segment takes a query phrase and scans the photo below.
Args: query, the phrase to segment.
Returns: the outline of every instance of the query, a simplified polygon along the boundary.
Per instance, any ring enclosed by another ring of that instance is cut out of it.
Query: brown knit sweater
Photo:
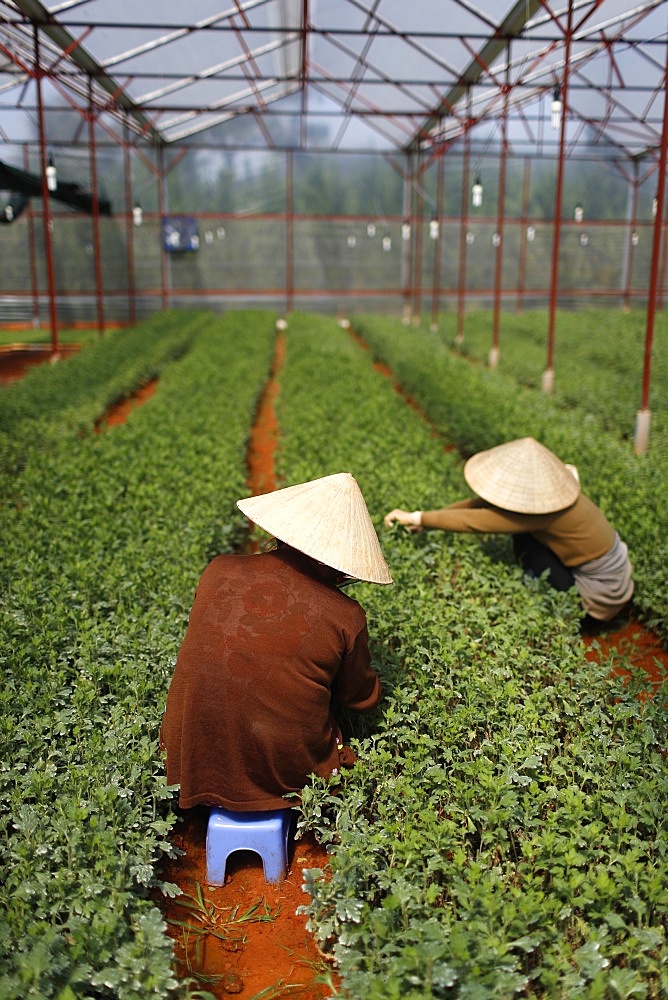
[[[270,810],[291,805],[282,797],[289,792],[300,792],[311,772],[326,777],[341,765],[336,736],[338,727],[331,714],[332,693],[343,706],[360,711],[374,709],[381,697],[380,681],[370,665],[366,616],[359,603],[319,577],[315,563],[290,548],[248,556],[227,555],[216,557],[205,570],[198,585],[188,626],[176,663],[161,727],[161,745],[167,756],[167,782],[180,785],[180,806],[187,809],[200,803],[240,811]]]
[[[502,533],[517,533],[528,532],[553,551],[565,566],[575,567],[605,555],[612,548],[615,538],[614,530],[598,507],[581,493],[572,505],[561,511],[547,514],[519,514],[500,509],[477,497],[461,501],[442,509],[422,512],[422,524],[426,527],[458,532]]]

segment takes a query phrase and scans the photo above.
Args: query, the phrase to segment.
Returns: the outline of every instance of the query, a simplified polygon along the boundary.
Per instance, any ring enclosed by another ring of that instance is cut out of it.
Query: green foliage
[[[147,335],[145,358],[130,332],[88,348],[82,360],[92,384],[70,383],[69,360],[15,386],[12,406],[40,409],[36,383],[44,387],[45,416],[30,423],[41,430],[29,444],[24,465],[14,476],[14,493],[21,498],[0,508],[3,543],[0,616],[2,683],[0,690],[0,863],[2,870],[0,994],[4,998],[118,997],[130,1000],[169,995],[176,987],[164,923],[148,892],[161,882],[155,866],[171,848],[173,790],[166,787],[157,738],[167,688],[199,574],[213,554],[237,548],[245,527],[234,501],[245,493],[245,448],[259,394],[271,364],[275,322],[269,314],[235,313],[221,319],[184,314],[165,317],[165,345],[184,344],[169,331],[184,330],[189,352],[170,364]],[[124,424],[94,435],[91,423],[102,399],[128,394],[159,357],[161,376],[157,393]],[[53,402],[64,392],[69,403],[67,419]],[[109,351],[126,349],[115,370]]]
[[[41,451],[57,448],[59,439],[63,434],[89,433],[107,410],[159,375],[166,364],[187,352],[194,338],[209,320],[208,314],[171,312],[151,318],[138,326],[110,333],[96,342],[90,342],[77,354],[54,366],[44,364],[32,368],[23,380],[0,389],[0,496],[15,494],[15,473]]]
[[[642,357],[638,317],[600,312],[593,317],[588,313],[563,317],[563,377],[557,372],[554,399],[539,388],[538,316],[504,317],[501,363],[493,370],[467,361],[450,350],[449,338],[422,328],[407,330],[400,322],[374,317],[357,317],[354,324],[369,345],[373,355],[390,366],[403,389],[412,396],[428,416],[443,441],[455,445],[463,457],[515,437],[534,436],[579,469],[584,491],[601,507],[629,547],[636,583],[635,602],[647,622],[663,636],[668,637],[665,595],[668,591],[668,506],[665,487],[668,476],[668,445],[665,396],[667,354],[664,335],[658,336],[654,378],[656,410],[649,453],[635,456],[631,444],[633,375],[640,381]],[[477,314],[469,320],[463,341],[478,361],[491,344],[491,317],[487,314]],[[404,506],[431,509],[458,498],[439,489],[401,497]],[[589,332],[606,328],[606,336],[595,336]],[[607,331],[619,330],[619,337],[607,337]],[[468,492],[460,478],[460,496]]]
[[[381,517],[393,506],[437,506],[463,495],[462,456],[511,436],[532,433],[579,466],[584,481],[632,547],[641,605],[665,629],[665,514],[656,504],[667,478],[659,459],[636,457],[607,423],[602,403],[587,389],[588,408],[545,399],[537,389],[453,355],[443,337],[371,316],[358,323],[370,352],[326,317],[295,314],[289,318],[285,364],[280,373],[278,474],[285,484],[349,470],[360,483],[395,581],[391,588],[358,583],[349,591],[367,610],[374,664],[383,679],[383,701],[370,716],[340,711],[340,725],[359,759],[336,786],[317,778],[304,790],[298,825],[316,831],[331,852],[331,879],[307,870],[309,925],[343,976],[343,996],[368,998],[623,997],[659,998],[667,994],[668,845],[664,836],[666,697],[640,698],[645,678],[632,670],[628,682],[612,676],[613,658],[596,665],[584,658],[576,593],[556,593],[542,580],[525,581],[506,538],[384,529]],[[0,866],[0,994],[4,999],[169,996],[178,990],[163,920],[151,900],[163,855],[170,854],[174,790],[166,787],[156,741],[166,691],[199,574],[213,554],[239,548],[246,527],[233,502],[245,492],[245,449],[256,403],[273,354],[274,317],[245,311],[220,318],[194,313],[166,314],[164,332],[139,324],[145,355],[131,332],[82,350],[79,378],[68,384],[70,360],[27,379],[6,398],[20,418],[5,432],[20,461],[5,461],[0,578]],[[127,423],[96,436],[91,429],[110,396],[132,392],[150,370],[161,373],[158,391]],[[204,898],[184,899],[184,913],[210,930],[220,916]],[[430,420],[399,396],[373,359],[383,359]],[[191,997],[208,995],[191,982],[182,986]],[[613,666],[630,667],[621,653]]]
[[[564,419],[574,412],[589,425],[595,424],[614,437],[628,442],[632,437],[636,413],[641,406],[647,322],[645,311],[627,312],[597,309],[588,309],[578,312],[558,312],[555,325],[555,379],[550,399]],[[543,310],[504,316],[500,325],[500,370],[523,387],[539,389],[545,366],[548,318]],[[665,388],[668,378],[668,321],[664,313],[658,313],[655,318],[652,352],[649,406],[652,412],[651,443],[652,452],[668,453],[668,405]],[[463,340],[457,349],[467,357],[483,362],[487,360],[491,343],[492,317],[487,312],[472,313],[466,320]],[[449,331],[444,338],[448,346],[454,347],[454,338]]]
[[[370,358],[330,321],[291,316],[280,398],[281,468],[287,482],[348,469],[360,482],[396,582],[390,589],[359,584],[352,592],[367,610],[375,665],[383,678],[384,700],[372,718],[344,716],[344,734],[357,751],[358,761],[338,788],[316,780],[304,793],[300,825],[316,830],[331,851],[332,879],[313,869],[304,876],[314,901],[306,907],[311,928],[339,964],[345,996],[384,1000],[389,997],[661,996],[667,986],[665,933],[667,848],[661,830],[667,789],[663,754],[666,720],[665,698],[639,701],[640,676],[626,686],[610,677],[610,662],[597,666],[586,660],[579,636],[576,594],[558,594],[541,581],[526,581],[512,561],[507,543],[492,538],[383,530],[381,515],[396,503],[448,502],[461,490],[461,461],[427,425],[370,365]],[[454,366],[462,384],[444,380],[440,354],[431,369],[420,372],[435,399],[446,385],[468,402],[467,416],[479,414],[479,435],[485,434],[484,394]],[[420,352],[420,336],[405,332],[407,370]],[[490,394],[487,434],[495,416],[503,433],[498,395]]]

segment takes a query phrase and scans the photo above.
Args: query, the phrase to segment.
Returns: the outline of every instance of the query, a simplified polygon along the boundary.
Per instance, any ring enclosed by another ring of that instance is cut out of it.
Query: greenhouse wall
[[[453,311],[462,297],[466,308],[488,308],[494,300],[496,253],[503,252],[500,295],[505,308],[544,307],[549,299],[553,224],[543,221],[505,221],[501,248],[497,247],[495,219],[477,219],[466,224],[464,262],[461,251],[461,220],[442,220],[437,240],[431,239],[426,224],[406,241],[399,216],[379,224],[366,218],[261,216],[236,218],[220,215],[194,217],[198,248],[187,252],[165,251],[160,216],[149,216],[129,235],[122,219],[100,219],[99,234],[103,284],[97,289],[92,220],[58,213],[53,219],[54,279],[60,323],[94,323],[101,307],[106,322],[126,323],[165,307],[183,304],[219,309],[253,306],[282,309],[305,307],[321,312],[360,311],[399,313],[408,301],[414,312]],[[562,224],[559,263],[559,304],[563,307],[612,304],[644,305],[649,279],[652,233],[649,224],[635,228],[632,241],[628,225],[596,222],[586,225]],[[31,213],[3,230],[3,267],[0,272],[0,324],[44,324],[48,316],[48,290],[41,216]],[[460,280],[463,265],[465,272],[461,293]]]
[[[517,158],[508,161],[501,199],[499,149],[477,156],[469,171],[484,178],[483,206],[471,206],[465,160],[453,155],[414,166],[401,157],[340,154],[312,155],[280,151],[242,154],[218,149],[188,149],[128,157],[129,167],[116,147],[102,147],[97,156],[102,191],[112,207],[112,216],[80,215],[50,196],[48,210],[39,198],[0,232],[3,266],[0,270],[0,326],[49,323],[51,280],[60,324],[130,323],[166,307],[183,305],[219,310],[257,306],[288,311],[299,307],[321,312],[378,312],[405,316],[487,308],[499,300],[503,309],[543,307],[551,300],[553,255],[555,162]],[[585,305],[646,305],[654,227],[651,209],[652,180],[640,185],[631,201],[629,181],[599,154],[595,161],[568,162],[559,233],[558,305],[567,309]],[[69,181],[91,187],[90,155],[81,148],[59,153],[60,174]],[[13,158],[33,174],[40,169],[34,149],[16,150]],[[48,273],[44,223],[49,218],[54,275]],[[582,221],[575,221],[573,206],[585,204]],[[135,224],[132,206],[142,203],[140,225]]]

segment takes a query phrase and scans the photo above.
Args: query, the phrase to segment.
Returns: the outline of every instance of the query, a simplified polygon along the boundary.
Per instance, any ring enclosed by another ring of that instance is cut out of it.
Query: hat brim
[[[554,513],[573,505],[580,492],[579,481],[563,462],[548,449],[533,438],[528,437],[505,443],[472,456],[464,465],[464,476],[471,489],[484,500],[502,509],[517,513],[532,514]]]

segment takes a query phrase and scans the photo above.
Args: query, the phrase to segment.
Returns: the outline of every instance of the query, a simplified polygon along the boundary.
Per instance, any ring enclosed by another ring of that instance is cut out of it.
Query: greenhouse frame
[[[661,307],[665,280],[666,48],[664,3],[594,0],[556,5],[540,0],[517,0],[500,20],[497,3],[423,2],[415,6],[383,0],[317,4],[304,0],[197,3],[191,19],[184,20],[182,3],[161,3],[159,22],[129,3],[9,0],[0,4],[1,221],[5,222],[0,308],[2,323],[49,325],[55,348],[60,323],[122,324],[169,305],[204,303],[214,307],[259,303],[286,311],[304,304],[322,311],[401,311],[406,323],[428,313],[436,327],[442,310],[456,310],[460,327],[468,307],[493,308],[495,317],[490,364],[498,359],[501,312],[539,304],[549,309],[544,387],[553,379],[554,311],[590,303],[646,308],[649,359],[655,309]],[[338,198],[328,198],[322,184],[334,176]]]

